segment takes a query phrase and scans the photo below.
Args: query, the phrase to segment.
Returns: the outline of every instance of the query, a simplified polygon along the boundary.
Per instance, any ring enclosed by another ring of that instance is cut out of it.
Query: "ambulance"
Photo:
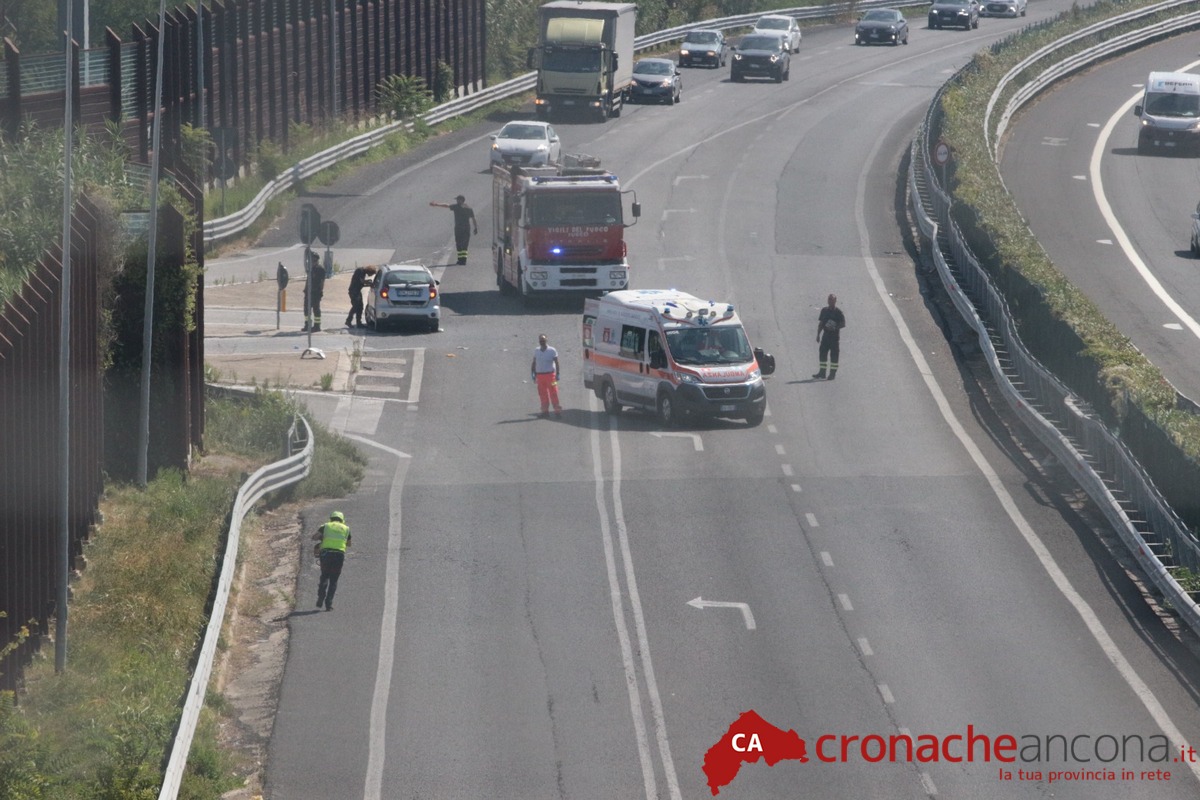
[[[677,290],[620,290],[585,300],[582,327],[584,385],[600,398],[608,415],[618,414],[625,405],[654,412],[665,426],[675,426],[691,416],[745,419],[750,426],[761,424],[767,403],[763,375],[774,372],[774,358],[752,347],[732,304],[700,299]]]

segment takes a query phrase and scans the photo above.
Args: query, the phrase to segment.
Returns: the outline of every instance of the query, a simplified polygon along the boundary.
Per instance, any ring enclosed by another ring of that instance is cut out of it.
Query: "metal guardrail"
[[[400,129],[412,129],[413,122],[396,121],[382,126],[302,160],[269,182],[246,207],[224,217],[204,222],[204,244],[211,244],[245,231],[265,210],[270,201],[297,185],[301,181],[342,161],[362,154]],[[640,51],[681,39],[692,30],[712,28],[726,30],[750,26],[763,14],[778,14],[809,20],[833,18],[848,13],[852,8],[858,10],[896,5],[895,0],[862,0],[858,3],[844,2],[827,5],[793,8],[701,21],[645,35],[635,39],[635,51]],[[450,101],[430,110],[420,117],[425,124],[434,125],[479,109],[493,103],[532,91],[536,83],[536,72],[530,72],[468,96]]]
[[[1195,7],[1195,0],[1167,0],[1167,1],[1113,17],[1081,29],[1040,49],[1017,64],[1003,77],[989,100],[984,117],[984,141],[993,152],[993,157],[998,160],[1000,156],[1000,145],[1009,122],[1019,109],[1047,87],[1094,62],[1099,57],[1104,57],[1168,34],[1200,24],[1200,10],[1180,16],[1124,34],[1069,57],[1049,67],[1034,79],[1019,88],[1010,98],[997,124],[994,150],[991,146],[990,121],[993,110],[1009,83],[1040,60],[1056,51],[1108,29],[1142,18],[1180,7]]]
[[[298,482],[310,473],[315,440],[307,420],[297,414],[285,440],[286,457],[258,469],[239,490],[232,509],[229,530],[213,605],[195,670],[190,683],[158,800],[175,800],[179,791],[199,715],[204,702],[236,568],[241,522],[259,500],[267,494]]]
[[[908,185],[909,201],[924,244],[929,246],[935,267],[955,308],[974,331],[994,377],[1007,403],[1064,466],[1097,505],[1156,589],[1194,632],[1200,633],[1200,607],[1172,576],[1170,569],[1181,566],[1200,573],[1200,544],[1169,505],[1127,447],[1103,423],[1097,414],[1032,356],[1020,340],[1008,304],[970,250],[950,214],[952,199],[941,187],[926,155],[931,152],[930,131],[943,92],[953,79],[939,90],[912,146]],[[1088,50],[1093,62],[1127,46],[1119,38]]]

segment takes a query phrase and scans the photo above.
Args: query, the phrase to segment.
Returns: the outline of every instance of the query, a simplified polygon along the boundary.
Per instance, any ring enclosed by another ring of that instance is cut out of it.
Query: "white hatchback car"
[[[794,53],[799,52],[800,43],[802,34],[798,22],[795,18],[779,15],[767,15],[760,18],[756,23],[752,34],[772,34],[784,36],[789,52]]]
[[[545,121],[509,121],[497,132],[491,135],[492,142],[490,148],[490,165],[505,164],[527,166],[550,166],[558,163],[561,152],[560,138],[552,126]]]
[[[377,331],[389,326],[397,326],[409,322],[423,326],[430,332],[437,332],[440,327],[440,294],[437,287],[439,283],[427,268],[419,264],[394,264],[381,266],[368,295],[365,311],[366,322],[368,327]]]

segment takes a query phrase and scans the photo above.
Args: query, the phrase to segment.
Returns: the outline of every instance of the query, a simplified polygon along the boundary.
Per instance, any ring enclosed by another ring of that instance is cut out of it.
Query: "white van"
[[[1195,151],[1200,148],[1200,75],[1189,73],[1151,72],[1146,83],[1142,102],[1134,107],[1134,114],[1141,118],[1138,142],[1138,153],[1145,153],[1159,147]]]
[[[753,426],[762,422],[766,405],[763,375],[774,372],[774,358],[752,347],[732,304],[703,300],[675,290],[623,290],[585,301],[582,325],[584,385],[601,399],[607,414],[618,414],[624,405],[654,411],[665,425],[672,426],[691,416],[741,418]]]

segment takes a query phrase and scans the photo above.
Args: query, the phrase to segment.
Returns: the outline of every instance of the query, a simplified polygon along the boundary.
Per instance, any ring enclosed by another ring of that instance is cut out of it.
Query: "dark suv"
[[[748,77],[757,77],[772,78],[778,83],[790,78],[790,54],[785,37],[771,34],[752,34],[744,37],[735,48],[731,65],[731,80],[738,83]]]

